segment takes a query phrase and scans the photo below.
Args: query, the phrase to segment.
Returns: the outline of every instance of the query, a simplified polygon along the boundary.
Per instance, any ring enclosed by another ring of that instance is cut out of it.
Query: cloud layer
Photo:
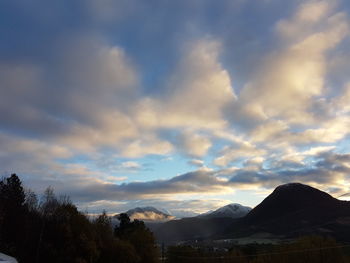
[[[63,1],[53,6],[38,0],[29,6],[17,1],[5,1],[0,4],[1,27],[9,36],[0,46],[0,166],[4,174],[14,172],[21,174],[28,186],[39,191],[51,184],[58,192],[68,194],[82,206],[90,207],[94,210],[105,205],[122,208],[133,205],[139,200],[147,200],[154,205],[169,205],[175,211],[189,212],[198,196],[210,202],[198,212],[215,208],[230,201],[219,202],[219,197],[245,189],[252,191],[264,191],[282,183],[297,181],[311,184],[336,195],[350,192],[349,175],[350,93],[349,64],[349,5],[344,1],[309,0],[305,1],[277,1],[210,1],[165,3],[158,1],[156,10],[153,5],[131,1]],[[180,195],[182,208],[176,207],[176,200]],[[253,13],[259,23],[249,20]]]

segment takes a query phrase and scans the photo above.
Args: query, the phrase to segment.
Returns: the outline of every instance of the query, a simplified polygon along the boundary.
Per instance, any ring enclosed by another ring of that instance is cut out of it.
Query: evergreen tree
[[[18,247],[23,244],[22,240],[23,232],[23,219],[25,215],[26,210],[24,205],[25,201],[25,194],[20,180],[16,174],[12,174],[10,177],[3,179],[0,183],[0,208],[1,212],[0,243],[0,249],[10,254],[14,254],[18,253]]]

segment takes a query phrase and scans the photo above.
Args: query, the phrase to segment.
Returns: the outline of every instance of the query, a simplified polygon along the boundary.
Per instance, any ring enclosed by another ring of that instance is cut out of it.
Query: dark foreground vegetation
[[[132,223],[126,214],[121,214],[119,218],[120,224],[113,229],[110,218],[104,213],[93,220],[83,213],[78,211],[76,206],[66,197],[56,197],[52,188],[48,188],[39,202],[35,193],[29,190],[25,191],[19,178],[14,174],[0,181],[0,252],[16,257],[19,262],[29,263],[33,262],[58,263],[107,263],[112,262],[129,263],[148,263],[157,262],[159,257],[152,232],[147,229],[142,221],[135,220]]]
[[[68,197],[57,197],[52,188],[48,188],[39,200],[34,192],[24,189],[18,176],[14,174],[0,181],[0,252],[8,254],[17,258],[19,262],[32,263],[72,263],[154,263],[160,261],[168,263],[207,263],[225,262],[248,263],[292,263],[296,262],[319,263],[341,263],[350,262],[350,245],[336,242],[334,239],[320,236],[303,237],[293,242],[275,245],[260,245],[256,244],[244,245],[234,245],[230,248],[199,247],[195,241],[192,245],[182,246],[171,246],[159,253],[153,234],[142,221],[137,220],[131,221],[127,214],[119,214],[119,225],[113,228],[110,217],[105,213],[98,216],[93,219],[78,210]]]
[[[168,247],[167,254],[167,263],[214,263],[218,262],[223,263],[278,263],[350,263],[350,246],[337,243],[334,239],[318,236],[310,236],[301,238],[294,242],[286,244],[272,245],[251,244],[242,246],[237,246],[232,248],[227,251],[216,251],[212,248],[196,248],[193,246],[176,246]]]

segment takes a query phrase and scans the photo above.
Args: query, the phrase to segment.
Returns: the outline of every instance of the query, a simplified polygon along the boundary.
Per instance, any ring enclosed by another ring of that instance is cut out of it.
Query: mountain
[[[322,235],[331,236],[340,241],[345,241],[350,242],[350,202],[339,200],[324,192],[310,186],[299,183],[290,183],[279,186],[258,205],[244,216],[239,218],[228,217],[232,211],[238,211],[243,207],[234,204],[224,207],[212,212],[196,217],[173,220],[160,224],[153,230],[158,241],[168,243],[190,240],[213,239],[223,239],[248,238],[261,235],[279,239],[292,238],[307,235]],[[224,215],[224,217],[217,217],[217,215]]]
[[[151,229],[155,235],[156,238],[159,243],[171,244],[187,240],[194,240],[208,238],[221,231],[231,225],[234,221],[234,219],[228,217],[220,218],[190,217],[192,218],[185,218],[177,220],[172,220],[161,224]]]
[[[159,242],[169,243],[187,240],[194,240],[208,238],[216,233],[221,231],[232,224],[235,218],[238,218],[246,215],[251,209],[251,208],[243,206],[239,204],[229,204],[214,211],[210,211],[201,215],[193,217],[184,218],[176,220],[172,220],[156,226],[152,225],[150,226],[156,237]]]
[[[220,208],[214,211],[210,211],[206,213],[200,215],[197,217],[214,218],[226,217],[231,218],[238,218],[243,217],[249,213],[252,209],[252,208],[245,206],[243,206],[239,204],[233,203]]]
[[[333,236],[339,239],[350,239],[350,202],[339,200],[324,192],[310,186],[298,183],[292,183],[279,186],[257,206],[253,209],[244,217],[239,219],[222,232],[223,236],[238,237],[247,236],[258,233],[269,233],[286,237],[293,237],[301,235],[316,234],[325,234]]]
[[[132,220],[136,219],[141,220],[147,222],[163,222],[171,220],[175,218],[176,217],[172,216],[153,207],[137,207],[133,209],[131,209],[126,212]]]

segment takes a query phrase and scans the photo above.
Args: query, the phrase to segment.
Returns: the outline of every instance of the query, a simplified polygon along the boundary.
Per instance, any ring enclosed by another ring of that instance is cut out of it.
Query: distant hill
[[[157,208],[149,206],[150,207],[137,207],[133,209],[131,209],[125,212],[130,218],[132,220],[136,219],[141,220],[147,222],[165,222],[174,219],[175,217],[159,210]]]
[[[310,186],[298,183],[292,183],[279,186],[257,206],[253,209],[244,217],[239,219],[222,232],[224,237],[238,237],[247,236],[261,232],[274,234],[289,237],[312,234],[323,234],[333,236],[341,240],[346,240],[350,241],[350,202],[345,201],[341,201],[324,192]]]
[[[195,217],[186,218],[175,220],[170,221],[156,226],[151,226],[159,242],[165,242],[165,243],[199,239],[208,238],[216,233],[221,231],[231,225],[234,221],[233,219],[242,217],[246,215],[251,209],[250,207],[246,207],[239,204],[230,204],[216,210],[205,213]]]
[[[292,183],[279,186],[257,206],[242,217],[234,219],[232,217],[232,212],[243,210],[241,205],[230,205],[200,216],[169,221],[158,225],[152,229],[159,242],[163,242],[168,243],[189,240],[208,239],[218,239],[245,238],[259,235],[272,237],[278,237],[278,239],[288,238],[292,238],[305,235],[312,235],[316,234],[321,235],[332,236],[341,241],[346,241],[350,242],[350,202],[339,200],[324,192],[310,186],[298,183]]]
[[[152,229],[158,241],[159,242],[168,244],[181,241],[198,239],[209,238],[216,233],[221,231],[231,225],[234,221],[234,219],[228,217],[220,218],[209,218],[194,217],[190,218],[185,218],[177,220],[172,220],[159,225]]]
[[[243,217],[249,213],[252,209],[252,208],[245,206],[243,206],[239,204],[234,203],[222,207],[214,211],[211,211],[200,215],[197,217],[208,218],[221,218],[219,217],[238,218]]]

